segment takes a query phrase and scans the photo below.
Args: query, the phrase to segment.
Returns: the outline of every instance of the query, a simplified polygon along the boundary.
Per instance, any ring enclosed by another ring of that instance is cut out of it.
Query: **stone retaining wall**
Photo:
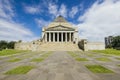
[[[104,50],[105,48],[105,43],[99,42],[87,42],[87,40],[85,39],[80,41],[79,41],[78,45],[80,49],[85,50],[83,51],[94,50]]]

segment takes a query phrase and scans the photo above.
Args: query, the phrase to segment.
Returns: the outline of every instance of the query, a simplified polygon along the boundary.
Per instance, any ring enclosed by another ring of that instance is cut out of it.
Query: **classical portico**
[[[45,26],[42,30],[42,37],[44,42],[73,42],[77,43],[78,39],[78,32],[77,28],[73,27],[72,26],[72,25],[65,20],[62,16],[58,16],[55,20],[46,27]]]
[[[56,31],[58,32],[54,31],[46,31],[45,34],[45,42],[72,42],[73,40],[73,36],[74,32],[70,31],[64,32],[66,31]]]

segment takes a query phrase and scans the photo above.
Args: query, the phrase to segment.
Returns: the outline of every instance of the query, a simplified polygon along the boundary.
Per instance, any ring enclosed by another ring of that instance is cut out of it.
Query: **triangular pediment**
[[[60,25],[58,26],[52,27],[45,29],[48,31],[74,31],[75,29],[71,27],[68,27]]]

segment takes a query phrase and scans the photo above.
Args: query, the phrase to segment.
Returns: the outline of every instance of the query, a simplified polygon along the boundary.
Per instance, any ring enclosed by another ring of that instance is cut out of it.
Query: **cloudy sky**
[[[15,40],[32,41],[30,40],[40,39],[41,37],[41,31],[42,27],[46,26],[52,21],[59,15],[61,15],[73,25],[79,29],[79,37],[88,39],[88,41],[99,42],[97,41],[103,42],[105,36],[114,35],[120,35],[120,0],[0,0],[0,40],[9,40],[7,41]]]

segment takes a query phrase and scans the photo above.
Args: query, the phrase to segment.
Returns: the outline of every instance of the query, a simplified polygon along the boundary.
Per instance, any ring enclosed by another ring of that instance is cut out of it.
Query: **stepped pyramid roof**
[[[62,17],[64,16],[59,15],[61,16],[59,16],[53,21],[56,22],[68,22]]]
[[[72,27],[72,26],[67,20],[66,21],[64,17],[60,15],[59,17],[58,15],[58,17],[54,19],[54,21],[49,24],[48,27],[53,27],[61,25],[62,26],[68,27]]]

